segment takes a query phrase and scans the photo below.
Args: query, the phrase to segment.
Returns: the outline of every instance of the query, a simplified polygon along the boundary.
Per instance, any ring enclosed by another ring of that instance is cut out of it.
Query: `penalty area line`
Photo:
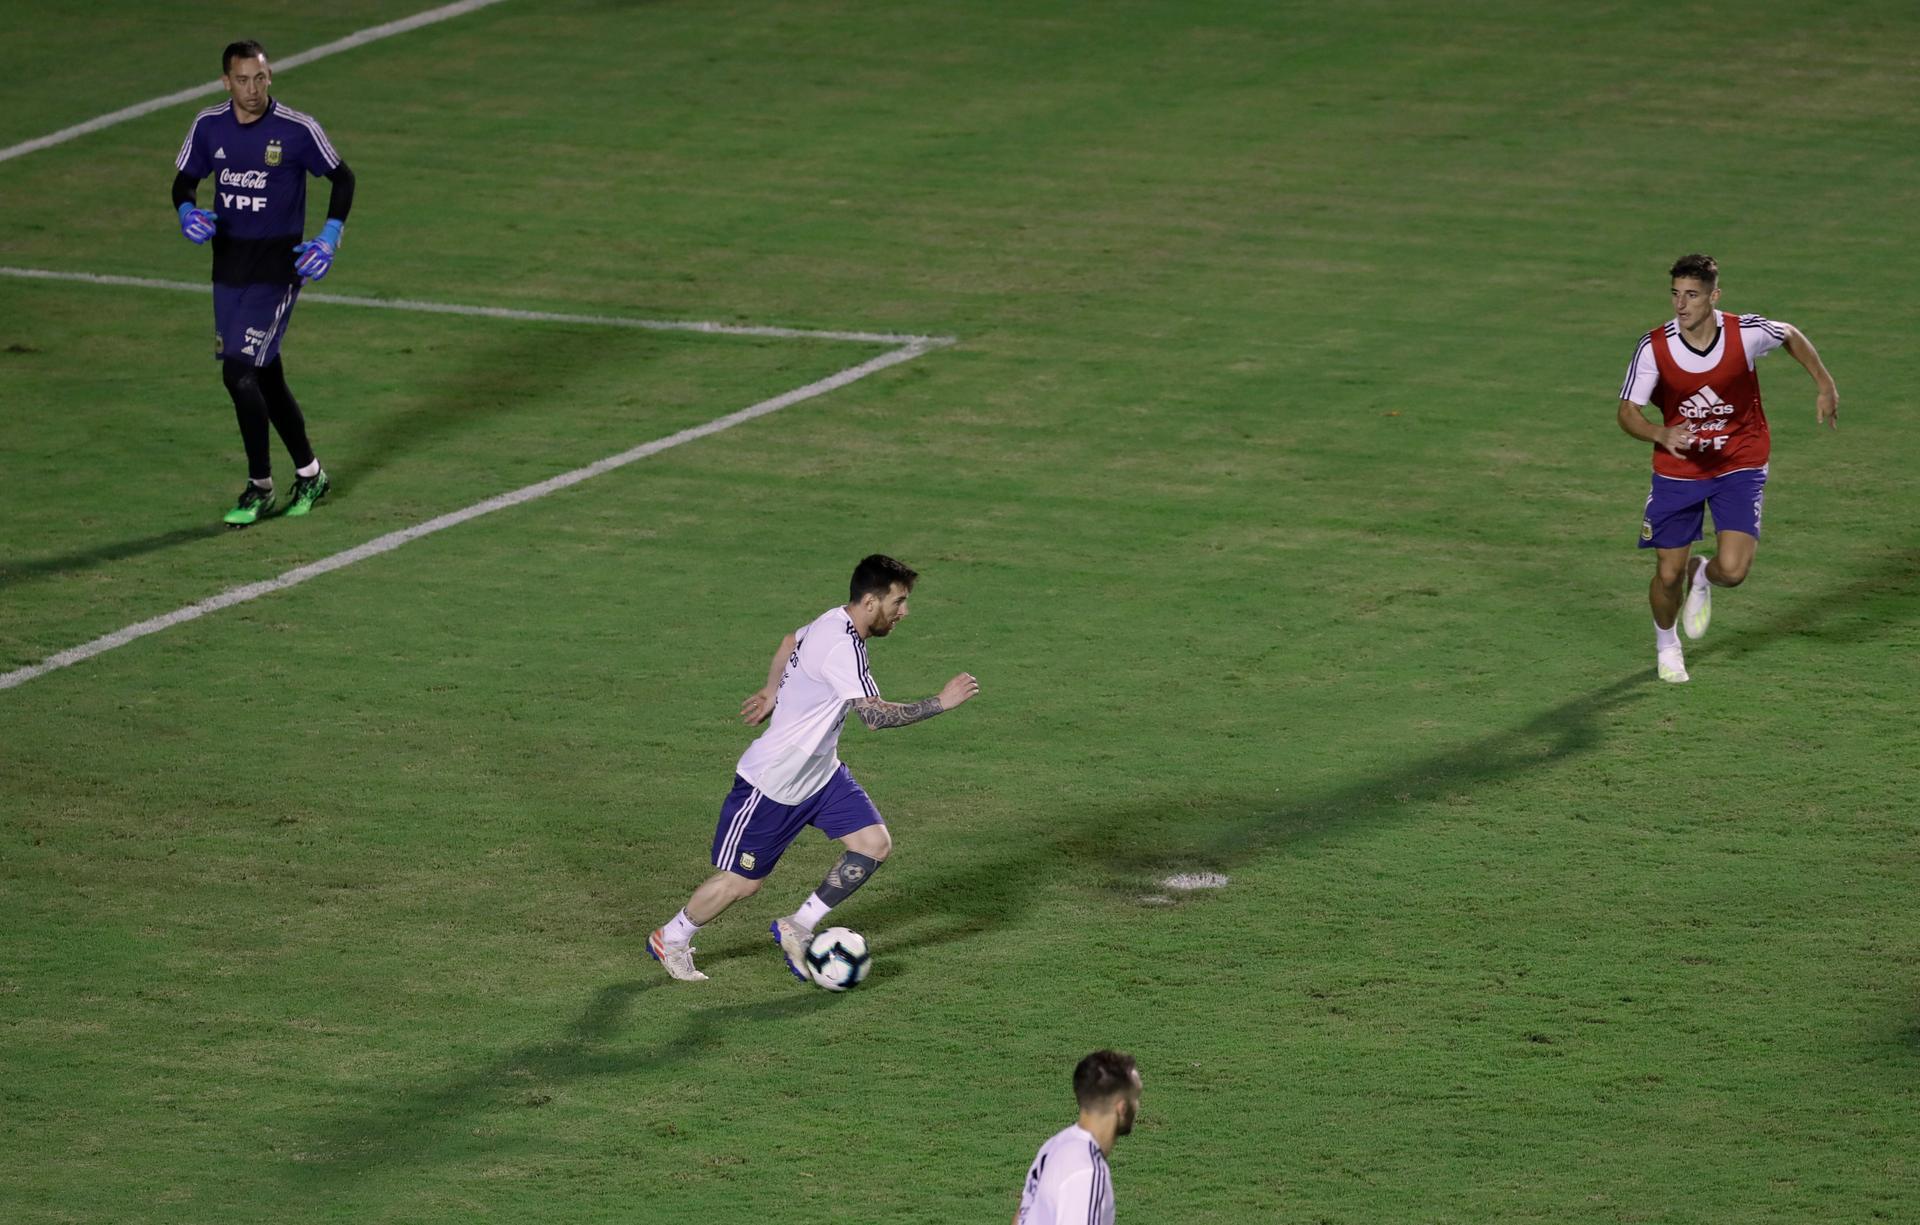
[[[932,340],[903,346],[814,382],[709,421],[654,440],[565,473],[376,538],[355,547],[288,571],[272,579],[231,588],[207,599],[134,624],[56,654],[37,664],[0,674],[0,690],[9,689],[214,612],[282,591],[482,516],[524,504],[681,445],[702,439],[849,385],[872,374],[946,346],[944,341]]]
[[[282,71],[398,34],[403,33],[497,4],[504,0],[460,0],[415,15],[359,30],[342,38],[287,57],[270,59],[273,70]],[[221,81],[215,80],[111,112],[38,138],[0,149],[0,163],[160,110],[224,90]]]
[[[656,320],[627,317],[541,311],[415,300],[368,298],[303,289],[299,300],[306,302],[417,313],[476,317],[525,322],[573,324],[655,331],[782,339],[837,341],[872,344],[943,347],[954,342],[954,338],[910,334],[841,330],[825,330],[681,320]],[[16,279],[149,289],[210,296],[211,284],[128,276],[0,266],[0,276]]]

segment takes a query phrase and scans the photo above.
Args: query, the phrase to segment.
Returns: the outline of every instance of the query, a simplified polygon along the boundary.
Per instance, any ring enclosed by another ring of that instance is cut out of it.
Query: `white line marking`
[[[276,72],[296,67],[342,51],[462,15],[504,1],[500,0],[460,0],[413,16],[364,29],[332,42],[283,58],[269,61]],[[224,90],[224,86],[217,80],[139,103],[29,141],[0,150],[0,162],[53,146],[143,115]]]
[[[386,535],[264,581],[232,588],[202,601],[138,623],[51,656],[40,663],[0,675],[0,690],[5,690],[210,613],[286,589],[484,515],[529,502],[677,446],[716,434],[748,421],[838,389],[874,373],[914,359],[942,346],[938,341],[901,347],[835,374],[751,406],[548,479]]]
[[[457,315],[529,322],[563,323],[628,328],[644,330],[787,339],[839,341],[874,344],[942,347],[953,343],[955,338],[876,332],[818,330],[752,325],[734,325],[702,321],[649,320],[636,318],[537,311],[410,300],[365,298],[303,289],[301,301],[419,313]],[[111,275],[0,266],[0,277],[150,289],[209,295],[211,284]]]

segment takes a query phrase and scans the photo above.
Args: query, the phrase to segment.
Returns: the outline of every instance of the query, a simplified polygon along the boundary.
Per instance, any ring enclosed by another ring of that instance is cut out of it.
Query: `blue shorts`
[[[794,806],[783,805],[771,800],[739,776],[723,804],[713,840],[712,857],[713,866],[750,879],[759,879],[771,872],[783,853],[807,825],[817,826],[828,838],[838,839],[874,824],[885,824],[882,817],[866,793],[842,763],[821,790]]]
[[[1676,479],[1655,474],[1645,508],[1639,543],[1640,548],[1682,548],[1703,538],[1703,513],[1710,507],[1715,531],[1739,531],[1759,538],[1767,470],[1764,466],[1697,480]]]
[[[299,285],[254,284],[235,287],[216,283],[213,287],[215,326],[215,342],[213,355],[216,359],[241,361],[260,368],[269,365],[276,359],[300,289]]]

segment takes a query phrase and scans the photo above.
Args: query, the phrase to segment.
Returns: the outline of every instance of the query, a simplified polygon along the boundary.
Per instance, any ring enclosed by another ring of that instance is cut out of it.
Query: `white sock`
[[[274,483],[271,477],[262,479],[250,479],[250,483],[261,490],[271,492],[274,487]]]
[[[813,893],[806,901],[790,918],[795,925],[809,931],[814,930],[830,910],[830,906],[819,898],[818,893]]]
[[[1670,647],[1678,648],[1680,644],[1676,626],[1661,628],[1656,622],[1655,626],[1657,651],[1666,649]]]
[[[321,470],[321,466],[316,456],[307,466],[296,469],[296,476],[303,478],[310,478],[317,475]]]
[[[1707,575],[1707,562],[1703,559],[1701,565],[1697,568],[1693,580],[1693,589],[1698,590],[1703,589],[1710,585]]]
[[[693,923],[689,918],[686,911],[682,908],[663,930],[662,938],[665,943],[672,945],[687,944],[700,926]]]

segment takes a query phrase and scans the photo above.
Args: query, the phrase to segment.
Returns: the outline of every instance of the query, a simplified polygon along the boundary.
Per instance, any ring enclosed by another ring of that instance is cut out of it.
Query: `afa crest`
[[[754,869],[755,865],[755,855],[752,853],[744,853],[739,856],[740,867],[750,871]]]
[[[280,165],[282,161],[283,151],[281,143],[277,140],[270,140],[266,147],[264,158],[266,165],[271,167]]]

